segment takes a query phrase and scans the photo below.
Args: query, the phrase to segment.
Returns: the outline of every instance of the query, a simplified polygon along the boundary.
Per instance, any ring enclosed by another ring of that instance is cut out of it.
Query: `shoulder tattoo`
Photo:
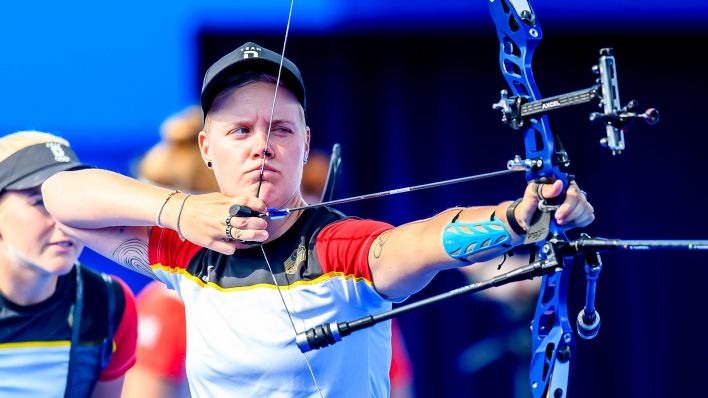
[[[388,235],[390,231],[387,231],[378,236],[378,237],[374,243],[373,252],[374,258],[378,259],[381,255],[384,246],[388,238]]]

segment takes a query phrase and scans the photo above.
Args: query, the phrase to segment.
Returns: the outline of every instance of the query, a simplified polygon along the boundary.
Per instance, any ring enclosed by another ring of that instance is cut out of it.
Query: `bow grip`
[[[555,235],[559,229],[551,214],[560,206],[567,190],[568,185],[567,181],[572,181],[574,176],[562,174],[562,178],[552,179],[546,177],[533,180],[537,184],[537,195],[539,198],[538,208],[532,217],[529,223],[529,227],[523,244],[537,243],[543,241],[548,237],[549,233]],[[559,179],[563,182],[563,189],[557,197],[547,199],[542,196],[541,191],[542,184],[548,184]]]

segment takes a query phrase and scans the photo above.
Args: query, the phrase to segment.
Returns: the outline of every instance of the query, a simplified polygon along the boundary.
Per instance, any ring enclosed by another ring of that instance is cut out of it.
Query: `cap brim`
[[[22,190],[34,188],[39,186],[50,177],[55,174],[62,171],[77,170],[82,169],[93,168],[93,166],[81,163],[73,162],[67,163],[57,163],[32,173],[31,174],[16,181],[6,186],[3,190]]]

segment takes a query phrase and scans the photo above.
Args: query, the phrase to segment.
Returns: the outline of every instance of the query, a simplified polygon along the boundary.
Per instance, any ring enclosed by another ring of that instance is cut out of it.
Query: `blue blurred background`
[[[505,168],[506,160],[523,153],[522,136],[499,123],[500,115],[490,107],[505,86],[497,62],[498,43],[485,0],[347,1],[298,0],[295,5],[287,56],[300,66],[308,89],[308,121],[313,131],[313,147],[327,152],[336,141],[343,145],[344,172],[337,195],[348,196]],[[197,0],[74,2],[33,1],[4,3],[0,17],[0,111],[0,133],[37,128],[67,137],[84,161],[130,175],[135,160],[159,139],[159,125],[167,116],[197,102],[202,74],[209,64],[247,40],[280,52],[290,1]],[[615,47],[622,101],[633,99],[661,110],[662,121],[655,127],[635,125],[627,136],[627,151],[615,158],[597,144],[604,130],[587,122],[590,105],[553,114],[554,130],[561,135],[581,186],[588,192],[599,219],[585,231],[596,236],[631,239],[708,239],[704,166],[707,130],[702,115],[708,109],[703,54],[708,47],[708,2],[696,0],[673,2],[641,0],[577,2],[534,1],[533,5],[546,35],[536,53],[534,67],[540,92],[548,96],[590,87],[594,78],[590,71],[601,47]],[[653,253],[606,253],[597,296],[604,327],[594,341],[579,341],[569,391],[571,397],[627,397],[704,396],[707,353],[702,315],[708,256],[702,253]],[[400,318],[413,363],[418,397],[521,397],[530,394],[518,369],[528,363],[527,340],[517,338],[516,330],[527,330],[530,319],[507,316],[500,304],[471,296]],[[380,219],[396,224],[432,215],[453,205],[491,204],[521,195],[525,183],[518,175],[341,207],[349,214]],[[138,292],[147,281],[86,252],[81,259],[89,265],[120,275]],[[466,351],[490,339],[498,341],[490,362],[472,374]],[[466,283],[458,271],[441,274],[416,299]],[[584,293],[583,272],[578,268],[570,285],[570,317],[580,309]]]

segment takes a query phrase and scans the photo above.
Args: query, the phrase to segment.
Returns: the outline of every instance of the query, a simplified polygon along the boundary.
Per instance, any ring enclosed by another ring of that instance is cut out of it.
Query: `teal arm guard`
[[[505,224],[498,220],[495,220],[493,215],[490,221],[471,223],[458,222],[457,219],[460,213],[458,213],[445,227],[442,234],[443,246],[449,256],[457,260],[468,262],[467,258],[472,255],[484,250],[496,247],[509,247],[508,241],[512,240]]]

